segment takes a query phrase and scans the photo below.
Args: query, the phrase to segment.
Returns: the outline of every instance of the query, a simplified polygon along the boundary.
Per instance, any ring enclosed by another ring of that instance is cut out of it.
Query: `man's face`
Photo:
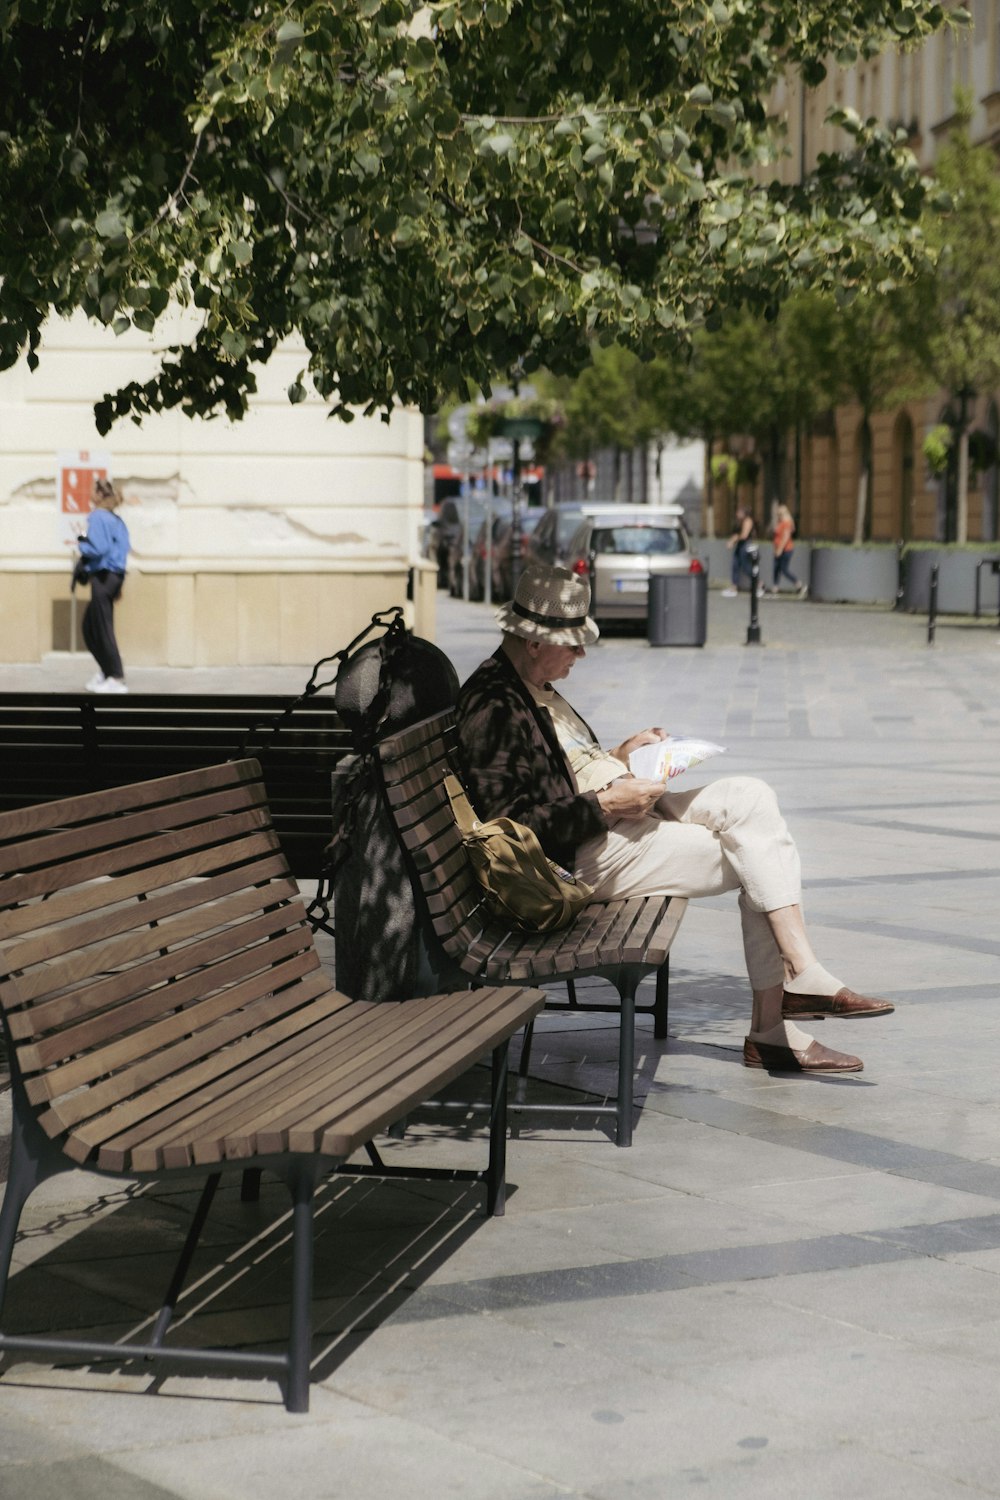
[[[585,648],[581,646],[555,645],[542,642],[532,642],[529,648],[534,667],[531,679],[536,686],[562,679],[568,676],[577,659],[585,655]]]

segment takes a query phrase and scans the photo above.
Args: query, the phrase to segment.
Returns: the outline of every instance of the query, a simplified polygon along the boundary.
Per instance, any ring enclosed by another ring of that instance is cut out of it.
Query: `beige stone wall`
[[[56,505],[56,456],[59,451],[107,449],[127,501],[122,511],[132,542],[128,581],[117,618],[124,658],[134,664],[310,663],[357,634],[375,610],[406,601],[408,577],[418,560],[423,496],[423,423],[418,413],[401,410],[388,422],[359,416],[350,425],[331,419],[318,398],[292,407],[285,393],[306,361],[302,347],[283,346],[258,376],[259,392],[243,422],[192,421],[177,412],[117,426],[102,440],[93,423],[92,406],[102,393],[152,373],[155,363],[152,341],[134,333],[119,339],[77,318],[48,328],[35,373],[23,363],[0,375],[0,524],[4,540],[0,586],[0,661],[32,661],[68,645],[70,548],[61,540]],[[434,592],[418,573],[408,618],[422,634],[434,634]],[[157,339],[162,346],[184,335],[180,319]]]
[[[433,639],[436,592],[434,566],[424,563],[415,570],[414,601],[407,602],[408,568],[301,568],[293,571],[209,569],[131,569],[116,614],[116,631],[125,666],[307,665],[341,648],[364,628],[374,613],[400,604],[407,622],[423,637]],[[0,662],[39,662],[49,651],[83,650],[80,623],[90,595],[84,587],[71,598],[68,571],[62,568],[0,569]]]

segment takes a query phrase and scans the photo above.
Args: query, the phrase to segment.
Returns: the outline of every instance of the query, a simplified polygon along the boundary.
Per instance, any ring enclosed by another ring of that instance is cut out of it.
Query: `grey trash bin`
[[[650,573],[648,603],[648,641],[651,646],[704,646],[707,632],[707,573],[702,571],[690,573]]]

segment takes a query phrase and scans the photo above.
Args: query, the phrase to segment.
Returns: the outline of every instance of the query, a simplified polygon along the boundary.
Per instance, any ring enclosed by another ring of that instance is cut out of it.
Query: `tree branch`
[[[193,146],[187,160],[178,186],[169,196],[152,221],[143,229],[132,236],[131,244],[152,233],[156,226],[166,218],[182,196],[199,150],[204,131],[200,130],[196,134]]]

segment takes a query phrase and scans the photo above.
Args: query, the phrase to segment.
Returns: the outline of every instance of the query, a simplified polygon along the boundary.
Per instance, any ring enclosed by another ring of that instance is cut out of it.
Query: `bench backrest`
[[[455,717],[449,710],[381,741],[378,751],[389,805],[419,881],[436,936],[446,952],[466,973],[477,974],[505,937],[508,929],[489,915],[483,906],[483,895],[465,851],[444,786],[445,775],[457,772]]]
[[[270,821],[259,763],[245,760],[0,814],[0,1004],[13,1053],[14,1072],[45,1131],[78,1163],[100,1154],[100,1165],[123,1170],[152,1117],[167,1131],[173,1107],[191,1117],[203,1098],[206,1135],[228,1072],[239,1065],[245,1077],[255,1055],[272,1062],[285,1034],[300,1033],[312,1006],[318,1019],[348,1002],[333,991],[319,964],[301,902]]]
[[[350,734],[335,710],[332,693],[317,693],[301,701],[276,735],[269,732],[288,706],[288,697],[208,694],[145,694],[113,695],[0,693],[0,812],[216,764],[244,754],[260,757],[272,820],[292,870],[301,878],[317,878],[332,829],[329,814],[330,775],[338,760],[351,750]]]

